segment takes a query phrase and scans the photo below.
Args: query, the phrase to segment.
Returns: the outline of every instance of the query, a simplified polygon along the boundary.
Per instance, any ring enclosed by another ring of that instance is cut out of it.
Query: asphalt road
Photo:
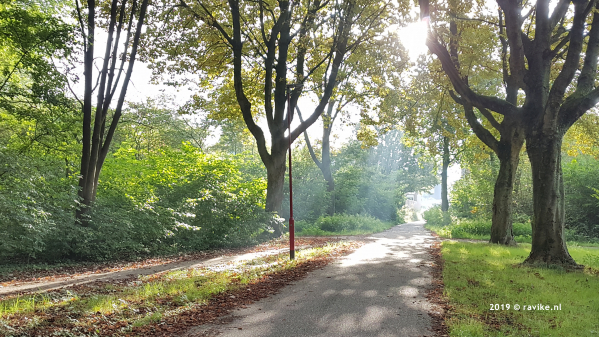
[[[374,240],[358,249],[353,253],[285,288],[278,294],[255,303],[226,317],[218,324],[198,327],[189,331],[185,336],[254,337],[288,337],[316,336],[320,337],[353,336],[375,336],[379,337],[404,336],[432,336],[430,319],[427,312],[433,307],[425,298],[427,288],[430,284],[430,257],[426,250],[435,239],[424,229],[422,221],[394,227],[384,232],[373,235]]]

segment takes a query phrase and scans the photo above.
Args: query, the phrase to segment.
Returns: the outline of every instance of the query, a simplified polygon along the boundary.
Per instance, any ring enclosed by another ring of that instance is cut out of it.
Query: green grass
[[[93,326],[93,317],[98,315],[109,316],[115,321],[124,321],[133,326],[139,326],[160,321],[162,317],[174,314],[191,307],[204,304],[213,296],[222,292],[236,289],[272,273],[293,268],[298,264],[314,258],[328,255],[336,250],[347,246],[348,242],[338,242],[319,247],[298,251],[295,260],[290,261],[287,253],[258,258],[224,271],[213,271],[206,269],[192,269],[175,271],[159,275],[143,276],[133,283],[127,285],[115,284],[107,284],[100,288],[86,291],[78,294],[70,291],[12,297],[0,301],[0,335],[8,332],[6,326],[25,317],[29,320],[36,319],[41,326],[49,324],[37,316],[66,309],[69,316],[80,317],[78,324],[84,329]]]
[[[522,244],[517,247],[507,247],[480,243],[446,242],[441,246],[444,262],[443,281],[451,309],[447,321],[452,336],[599,336],[599,257],[599,250],[572,246],[570,253],[577,262],[588,265],[584,271],[571,272],[558,268],[532,268],[519,265],[530,252],[530,244]],[[514,310],[514,305],[539,305],[561,305],[561,310],[538,311]],[[510,310],[490,310],[491,304],[510,305]]]
[[[323,236],[346,235],[357,235],[377,233],[384,231],[396,225],[395,223],[382,221],[371,216],[353,215],[338,214],[332,216],[320,217],[316,222],[300,221],[296,222],[296,235],[301,236]]]

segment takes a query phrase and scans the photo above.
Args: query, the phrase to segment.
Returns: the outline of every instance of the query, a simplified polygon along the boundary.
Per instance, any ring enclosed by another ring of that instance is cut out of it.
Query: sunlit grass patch
[[[0,317],[4,317],[8,315],[20,313],[25,312],[32,312],[36,310],[42,311],[51,305],[52,305],[52,301],[50,297],[46,294],[34,294],[36,295],[24,296],[16,296],[6,300],[0,302]]]
[[[152,313],[148,313],[147,315],[136,321],[133,324],[134,327],[138,327],[153,323],[159,323],[162,318],[162,312],[154,312]]]
[[[596,273],[599,266],[595,261],[599,261],[599,251],[591,248],[587,249],[576,247],[570,250],[572,257],[582,264],[585,257],[592,262],[585,271],[573,272],[558,268],[532,268],[519,265],[529,255],[530,245],[523,244],[517,247],[503,247],[481,243],[446,242],[441,246],[444,262],[443,280],[445,285],[445,293],[449,300],[452,310],[447,321],[451,336],[591,336],[599,333],[599,297],[599,278]],[[548,305],[553,309],[555,305],[561,305],[561,310],[535,310],[531,307],[540,305]],[[503,310],[490,310],[492,304],[505,305]],[[516,304],[521,306],[520,310],[513,310]],[[522,310],[530,304],[531,310]]]
[[[228,265],[225,269],[212,270],[205,268],[172,271],[160,274],[141,277],[136,281],[125,284],[114,283],[100,286],[77,288],[77,292],[71,291],[51,292],[40,295],[26,295],[0,300],[0,335],[15,334],[15,330],[24,336],[33,329],[30,325],[23,325],[23,321],[35,322],[39,325],[46,326],[54,324],[54,319],[46,321],[47,317],[40,314],[47,312],[55,316],[62,317],[73,324],[66,329],[87,333],[91,331],[102,335],[102,324],[109,327],[110,331],[118,331],[124,333],[132,328],[158,322],[165,318],[207,303],[213,296],[229,290],[234,290],[256,281],[270,274],[289,269],[314,258],[329,256],[337,250],[349,246],[348,242],[337,242],[326,246],[297,251],[296,260],[290,261],[287,253],[262,257],[244,263]],[[78,317],[75,321],[68,317]]]

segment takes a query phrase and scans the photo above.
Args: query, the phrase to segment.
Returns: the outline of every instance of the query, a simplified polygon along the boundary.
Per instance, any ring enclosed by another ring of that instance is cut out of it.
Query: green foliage
[[[369,214],[379,219],[387,221],[395,220],[396,212],[400,202],[396,198],[396,188],[393,184],[393,176],[386,175],[369,168],[350,165],[337,170],[334,175],[336,181],[335,200],[335,208],[337,212],[341,212],[349,214]]]
[[[454,184],[450,193],[452,209],[452,211],[456,216],[464,218],[483,217],[490,218],[492,213],[492,207],[494,186],[498,168],[498,163],[486,161],[478,165],[470,164],[468,173]]]
[[[384,222],[371,216],[341,214],[337,214],[332,216],[323,216],[319,218],[314,222],[306,221],[298,221],[295,226],[296,230],[300,236],[321,236],[341,234],[342,235],[350,235],[374,233],[383,231],[393,226],[391,222]]]
[[[570,240],[587,242],[599,237],[599,203],[597,202],[595,189],[599,184],[599,160],[589,155],[582,154],[575,157],[565,157],[562,163],[565,195],[566,213],[565,225],[568,230]],[[490,222],[492,214],[492,206],[494,181],[498,168],[497,161],[485,160],[477,163],[470,163],[468,173],[455,183],[451,193],[452,213],[459,218],[468,219],[483,219]],[[525,223],[529,221],[532,213],[532,181],[530,164],[525,153],[522,153],[514,185],[513,221],[517,223]]]
[[[252,244],[262,239],[261,232],[266,235],[276,219],[264,212],[265,181],[261,178],[253,177],[239,170],[245,161],[238,158],[222,159],[203,154],[197,148],[185,143],[180,149],[164,148],[141,159],[136,159],[137,150],[132,147],[122,147],[106,160],[97,199],[90,217],[90,227],[82,227],[75,224],[74,211],[76,197],[75,176],[66,177],[60,162],[49,157],[30,158],[20,155],[17,160],[1,152],[3,162],[11,163],[12,169],[0,179],[0,232],[4,239],[0,243],[0,256],[3,260],[27,258],[53,260],[65,258],[92,260],[127,258],[154,253],[163,253]]]
[[[240,169],[242,162],[236,159],[220,159],[201,153],[197,148],[185,143],[180,150],[165,148],[140,160],[135,159],[135,149],[122,147],[106,162],[98,195],[98,203],[91,221],[98,224],[98,231],[104,226],[113,231],[121,232],[120,236],[129,238],[123,241],[135,242],[145,249],[161,249],[194,250],[216,247],[240,245],[256,242],[259,234],[269,229],[271,216],[264,212],[264,200],[265,182],[262,178],[245,179]],[[110,212],[116,212],[122,214],[118,217]],[[131,247],[122,250],[136,250]],[[127,205],[121,208],[117,205]]]
[[[599,238],[599,204],[596,194],[596,190],[599,186],[599,160],[587,155],[581,155],[577,157],[569,159],[566,157],[562,166],[564,178],[565,199],[566,203],[566,227],[574,230],[582,236]]]
[[[64,169],[59,160],[54,160],[49,157],[32,157],[13,152],[4,147],[0,152],[0,161],[3,165],[0,180],[0,237],[0,261],[18,257],[24,259],[48,257],[47,252],[56,249],[57,242],[66,231],[62,225],[71,222],[76,191],[72,186],[75,182],[74,177],[66,177]]]
[[[499,168],[499,162],[495,155],[489,155],[488,157],[477,160],[473,160],[463,166],[467,167],[466,174],[452,186],[451,197],[452,213],[459,218],[467,218],[471,219],[476,218],[491,219],[492,215],[493,198],[495,182]],[[513,194],[513,209],[512,220],[516,222],[527,222],[532,214],[532,183],[530,163],[525,153],[521,153],[520,160],[514,183]]]
[[[452,238],[483,238],[487,239],[490,235],[491,231],[491,221],[480,219],[474,219],[472,220],[461,220],[457,225],[448,226],[449,232]],[[528,242],[531,240],[532,230],[530,223],[513,223],[513,233],[517,242]]]
[[[113,141],[113,148],[118,149],[123,141],[136,150],[136,158],[140,159],[149,154],[165,147],[178,148],[182,142],[189,142],[202,150],[206,150],[205,140],[210,134],[209,126],[204,120],[197,118],[195,122],[188,116],[182,117],[168,107],[167,103],[174,103],[172,97],[162,95],[156,99],[148,98],[142,103],[128,103],[129,107],[123,114],[120,120],[118,130]]]
[[[426,222],[427,222],[427,225],[432,226],[438,227],[444,225],[444,216],[440,205],[436,205],[428,209],[423,212],[423,217]]]

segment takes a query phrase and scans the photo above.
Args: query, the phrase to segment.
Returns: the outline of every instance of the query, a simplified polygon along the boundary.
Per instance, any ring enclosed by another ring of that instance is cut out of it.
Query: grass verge
[[[309,266],[322,266],[333,256],[353,249],[357,243],[338,242],[320,247],[299,251],[294,261],[289,261],[287,254],[275,255],[252,260],[242,264],[219,269],[194,269],[182,270],[111,283],[97,283],[39,295],[16,296],[0,299],[0,336],[26,336],[47,335],[74,336],[148,336],[167,327],[175,330],[185,328],[188,321],[190,325],[207,321],[225,313],[232,307],[248,303],[257,298],[263,297],[305,273]],[[191,319],[190,313],[199,313],[200,319]],[[173,325],[167,323],[173,319],[178,323]],[[187,320],[179,319],[187,316]]]
[[[446,321],[452,336],[599,336],[599,297],[599,250],[573,247],[569,250],[575,260],[587,266],[584,271],[571,272],[557,268],[532,268],[519,265],[530,252],[530,245],[523,244],[518,247],[506,247],[481,243],[451,242],[447,241],[442,244],[444,293],[447,298],[449,311]],[[547,306],[552,310],[538,310],[540,305]],[[515,305],[519,305],[521,310],[514,310]]]
[[[457,239],[483,240],[487,241],[490,240],[491,224],[491,220],[473,219],[469,220],[465,219],[459,219],[456,224],[444,225],[432,222],[427,222],[424,227],[436,233],[441,237]],[[531,235],[532,231],[530,223],[514,223],[513,228],[514,238],[517,243],[531,243],[532,239]],[[574,246],[599,247],[599,242],[584,240],[571,240],[567,238],[570,237],[578,238],[571,232],[566,230],[567,246]]]

